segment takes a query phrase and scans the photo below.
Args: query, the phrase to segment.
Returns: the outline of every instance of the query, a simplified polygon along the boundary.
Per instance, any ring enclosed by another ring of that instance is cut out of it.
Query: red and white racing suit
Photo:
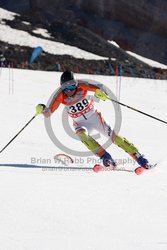
[[[74,95],[70,97],[66,96],[61,89],[58,90],[54,96],[49,106],[49,108],[52,114],[57,108],[58,108],[61,103],[64,104],[68,114],[73,120],[73,125],[76,133],[80,131],[79,130],[83,129],[87,130],[90,135],[93,130],[95,130],[99,132],[99,133],[104,135],[106,137],[111,137],[112,135],[112,130],[109,124],[105,121],[100,112],[97,111],[94,106],[94,100],[89,98],[88,95],[88,91],[92,91],[94,92],[99,88],[97,85],[91,84],[85,81],[85,82],[81,81],[83,82],[78,82],[78,86],[76,91]]]

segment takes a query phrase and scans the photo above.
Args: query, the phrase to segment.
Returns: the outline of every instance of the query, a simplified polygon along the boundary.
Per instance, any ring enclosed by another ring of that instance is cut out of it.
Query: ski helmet
[[[77,82],[74,78],[74,75],[72,71],[70,71],[66,70],[66,72],[65,70],[61,76],[60,81],[60,82],[62,90],[64,90],[68,87],[72,85],[73,86],[77,87]]]
[[[61,76],[61,80],[60,78],[61,84],[61,85],[72,80],[74,80],[74,76],[72,71],[70,71],[66,70],[66,72],[65,70]]]

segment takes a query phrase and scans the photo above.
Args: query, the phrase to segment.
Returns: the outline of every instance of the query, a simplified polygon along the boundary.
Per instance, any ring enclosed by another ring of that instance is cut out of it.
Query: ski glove
[[[95,94],[96,97],[104,101],[110,99],[107,94],[100,89],[96,89]]]
[[[44,104],[38,104],[36,107],[36,112],[37,116],[38,114],[42,114],[44,110],[46,107]]]

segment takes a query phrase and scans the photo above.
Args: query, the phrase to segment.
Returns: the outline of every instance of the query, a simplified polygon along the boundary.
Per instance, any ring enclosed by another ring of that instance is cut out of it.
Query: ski
[[[135,173],[136,175],[140,175],[145,172],[147,172],[150,170],[151,170],[158,165],[158,163],[151,165],[150,169],[145,169],[145,168],[140,166],[134,169],[135,170],[129,169],[127,169],[120,164],[115,167],[111,166],[110,167],[106,167],[102,165],[98,164],[96,164],[92,167],[82,166],[76,166],[72,164],[66,165],[60,165],[60,164],[56,166],[37,165],[29,164],[13,164],[11,163],[7,164],[3,163],[5,164],[0,164],[0,167],[8,167],[21,168],[42,169],[42,171],[80,171],[95,172],[95,173],[111,171],[119,171]]]
[[[157,166],[158,163],[153,164],[155,165],[150,165],[152,166],[148,169],[145,168],[140,166],[141,167],[137,167],[134,171],[137,175],[141,175],[141,174],[150,170]]]
[[[106,167],[102,165],[98,164],[94,165],[93,170],[93,171],[97,173],[105,171],[122,171],[135,173],[137,175],[141,175],[141,174],[150,170],[157,166],[158,163],[157,163],[153,165],[148,169],[145,168],[140,166],[136,168],[133,170],[125,169],[124,167],[116,166],[118,167],[109,166],[111,167]]]
[[[98,164],[96,164],[95,166],[94,164],[93,171],[97,173],[105,171],[121,171],[130,172],[134,173],[134,170],[125,169],[125,168],[120,166],[120,165],[115,166],[117,167],[109,166],[111,167],[106,167],[102,165]]]

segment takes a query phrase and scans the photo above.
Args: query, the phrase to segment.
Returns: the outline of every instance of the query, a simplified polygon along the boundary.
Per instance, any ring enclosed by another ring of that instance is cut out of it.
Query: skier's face
[[[71,96],[75,94],[77,87],[76,85],[70,85],[63,90],[63,91],[65,95],[70,97]]]
[[[66,92],[64,90],[65,95],[69,97],[74,95],[76,91],[77,90],[75,90]]]

